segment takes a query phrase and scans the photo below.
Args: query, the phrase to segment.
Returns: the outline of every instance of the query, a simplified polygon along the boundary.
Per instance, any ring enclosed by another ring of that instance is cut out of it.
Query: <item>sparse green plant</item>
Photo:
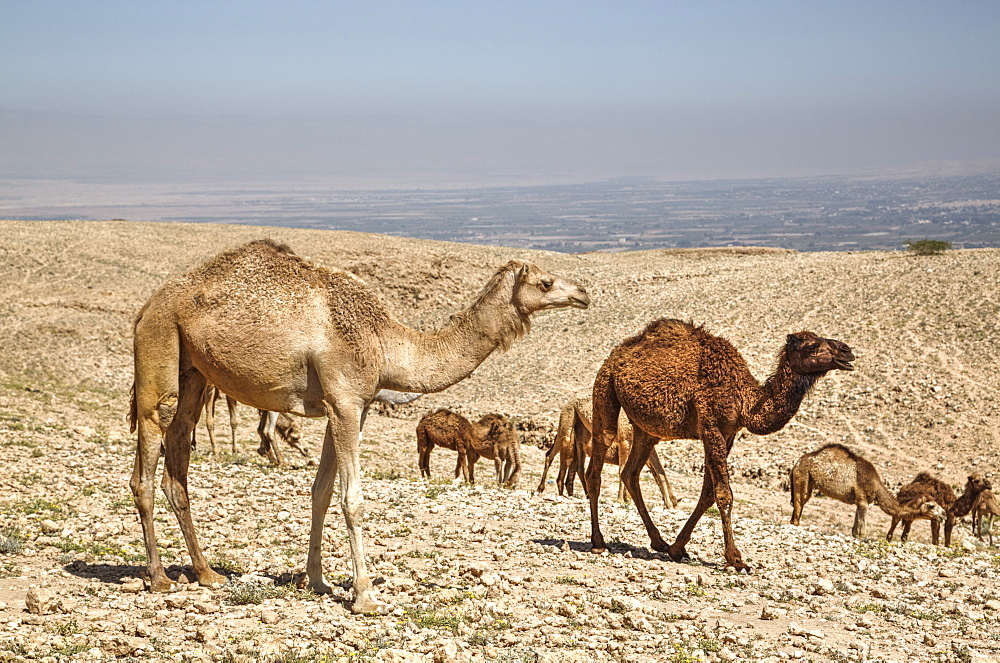
[[[885,605],[878,603],[871,603],[869,604],[861,604],[853,607],[854,612],[865,613],[869,612],[874,613],[884,613],[887,609]]]
[[[581,584],[577,578],[573,576],[564,575],[560,575],[555,578],[555,582],[559,584],[573,585],[577,585]]]
[[[699,640],[697,647],[707,653],[717,652],[721,650],[722,646],[720,642],[713,638],[703,638]]]
[[[698,597],[702,597],[706,595],[706,592],[704,588],[698,585],[693,583],[689,583],[686,588],[686,591],[689,596]]]
[[[439,557],[442,553],[438,550],[430,549],[415,549],[405,553],[405,557],[432,559]]]
[[[721,514],[717,506],[712,505],[705,511],[705,515],[709,517],[720,518]]]
[[[904,245],[908,251],[916,255],[922,256],[939,255],[952,248],[951,242],[940,240],[923,239],[914,241],[910,240],[905,242]]]
[[[259,582],[241,582],[237,581],[228,586],[229,594],[225,601],[230,605],[242,605],[259,604],[268,599],[283,597],[289,592],[289,585],[277,586],[269,583]]]
[[[69,621],[53,624],[47,628],[51,631],[51,632],[64,637],[68,637],[76,634],[80,632],[80,627],[75,617]]]
[[[8,526],[0,530],[0,553],[5,554],[19,554],[21,551],[26,540],[26,536],[17,528],[13,526]]]

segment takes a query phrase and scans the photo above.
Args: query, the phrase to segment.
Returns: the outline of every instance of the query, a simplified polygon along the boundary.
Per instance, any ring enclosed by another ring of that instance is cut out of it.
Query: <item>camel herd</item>
[[[130,481],[143,531],[151,591],[177,589],[165,572],[158,550],[153,514],[154,478],[161,454],[164,458],[162,488],[180,524],[198,583],[209,587],[226,581],[211,569],[200,547],[191,516],[186,479],[196,425],[203,411],[211,425],[215,401],[225,394],[232,418],[236,401],[259,409],[260,453],[280,465],[277,436],[301,451],[296,424],[287,414],[324,418],[328,421],[312,492],[312,519],[304,584],[317,593],[331,592],[322,570],[322,531],[337,477],[340,481],[340,504],[348,530],[354,594],[352,612],[385,614],[392,608],[379,599],[365,562],[359,446],[367,410],[376,399],[401,402],[442,390],[465,378],[495,350],[503,351],[529,331],[532,314],[558,308],[589,308],[590,296],[580,284],[515,259],[497,270],[471,304],[439,331],[421,332],[396,322],[374,290],[351,273],[314,266],[280,243],[261,239],[225,252],[161,286],[142,307],[134,323],[135,373],[128,421],[138,436],[135,467]],[[613,349],[597,373],[592,390],[572,397],[561,413],[555,442],[546,456],[540,492],[553,459],[560,458],[557,488],[571,495],[578,475],[590,505],[592,550],[606,549],[598,515],[603,463],[619,465],[619,498],[631,497],[655,549],[678,561],[689,558],[685,548],[701,516],[715,504],[721,518],[726,566],[749,571],[734,538],[728,457],[739,430],[765,436],[787,425],[816,381],[833,370],[853,371],[854,354],[845,343],[808,332],[789,334],[779,350],[776,370],[763,382],[757,381],[732,343],[688,322],[660,318]],[[867,505],[875,503],[894,518],[888,537],[902,520],[904,541],[914,520],[930,519],[935,544],[941,521],[947,546],[957,520],[972,512],[980,536],[980,521],[999,514],[988,480],[971,475],[961,498],[932,476],[923,473],[893,497],[869,462],[838,444],[802,456],[791,472],[794,525],[814,490],[857,507],[853,534],[862,536]],[[416,430],[420,475],[430,477],[429,453],[436,445],[457,452],[455,475],[472,482],[477,459],[493,459],[499,484],[517,486],[521,470],[519,439],[509,421],[493,413],[473,422],[450,410],[438,409],[421,418]],[[706,456],[702,489],[690,517],[670,545],[662,538],[646,507],[637,478],[643,466],[650,467],[667,508],[678,504],[656,452],[656,443],[680,439],[700,439]]]

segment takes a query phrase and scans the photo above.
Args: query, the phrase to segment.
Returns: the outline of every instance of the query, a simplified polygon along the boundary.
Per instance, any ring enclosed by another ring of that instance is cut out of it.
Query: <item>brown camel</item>
[[[273,466],[280,467],[283,463],[283,459],[275,438],[280,438],[304,457],[308,458],[309,454],[307,450],[301,446],[301,432],[297,423],[288,414],[264,410],[258,410],[259,419],[258,432],[261,441],[257,450],[258,454],[268,458]]]
[[[949,511],[958,500],[951,486],[932,475],[926,472],[921,472],[913,481],[901,488],[897,495],[897,500],[902,503],[913,500],[920,496],[929,496],[943,509]],[[960,503],[959,509],[962,509],[964,504],[968,504],[970,510],[981,492],[990,488],[991,484],[980,475],[969,475],[966,480],[965,492],[970,495]],[[903,523],[900,538],[901,542],[907,540],[912,522],[911,519],[893,517],[890,527],[887,533],[887,540],[891,540],[896,526],[901,519]],[[936,546],[939,542],[939,522],[931,519],[932,543]],[[950,518],[953,527],[956,519],[966,515],[963,513],[957,517],[949,514],[946,518],[946,529],[950,530],[947,524]]]
[[[166,575],[156,545],[153,484],[161,445],[165,448],[164,491],[178,520],[200,585],[212,586],[226,579],[210,568],[195,535],[187,487],[191,429],[197,422],[206,381],[243,403],[261,409],[327,419],[326,434],[312,494],[312,516],[306,574],[309,588],[318,593],[332,592],[322,573],[321,550],[323,526],[336,478],[340,477],[340,502],[350,536],[355,613],[385,612],[389,607],[377,599],[366,564],[362,535],[362,493],[360,481],[359,436],[369,404],[381,388],[420,393],[438,392],[465,378],[496,349],[506,349],[529,330],[531,313],[565,307],[587,308],[590,298],[577,283],[548,274],[533,264],[512,260],[493,275],[468,309],[453,316],[446,328],[433,332],[413,331],[395,320],[372,288],[350,273],[313,266],[285,246],[263,239],[230,250],[161,286],[141,308],[134,325],[135,374],[129,419],[139,438],[131,483],[143,530],[151,589],[164,592],[177,587]]]
[[[973,531],[979,540],[983,540],[983,534],[984,528],[988,535],[989,546],[993,548],[993,520],[995,516],[1000,516],[1000,504],[991,489],[986,489],[979,494],[976,499],[971,510]]]
[[[952,531],[956,523],[971,512],[978,496],[985,490],[992,490],[992,483],[980,474],[968,475],[963,493],[947,509],[947,516],[944,527],[944,545],[950,548]]]
[[[538,494],[544,491],[549,467],[558,454],[560,462],[556,483],[559,494],[573,495],[574,475],[579,473],[581,484],[585,486],[584,459],[592,454],[592,401],[591,392],[580,392],[567,402],[561,411],[555,441],[546,456],[542,475],[537,490]],[[624,463],[619,460],[627,457],[632,443],[633,434],[632,425],[623,413],[619,418],[619,432],[605,459],[607,463],[623,467]],[[666,508],[674,508],[678,502],[673,493],[655,448],[650,453],[647,465],[659,488]],[[624,484],[619,477],[618,500],[623,502],[628,500]]]
[[[487,414],[474,424],[463,416],[450,410],[442,408],[423,416],[417,426],[416,432],[418,451],[418,460],[421,476],[430,478],[430,454],[435,445],[458,452],[455,477],[462,476],[464,480],[474,484],[474,467],[480,456],[494,461],[498,485],[516,486],[521,470],[519,453],[520,441],[511,424],[499,414]]]
[[[593,551],[605,550],[605,542],[599,526],[598,507],[602,467],[608,447],[614,442],[620,409],[625,411],[634,428],[633,447],[621,475],[646,528],[654,550],[668,553],[675,562],[689,558],[685,548],[699,519],[714,502],[720,511],[726,564],[738,570],[750,570],[734,542],[731,519],[733,501],[727,459],[737,433],[743,428],[759,436],[777,431],[789,421],[816,380],[831,370],[853,370],[854,355],[846,344],[804,331],[788,335],[775,371],[763,385],[754,378],[741,355],[729,341],[681,320],[661,319],[651,323],[638,335],[626,340],[613,350],[599,371],[594,384],[593,453],[586,476],[591,515]],[[658,440],[701,439],[705,451],[705,473],[699,501],[672,545],[667,545],[649,516],[640,491],[638,475]]]
[[[924,519],[940,522],[945,519],[945,511],[930,495],[910,495],[906,501],[896,499],[884,485],[874,465],[864,458],[841,444],[828,444],[814,451],[802,455],[790,471],[792,513],[791,524],[799,526],[802,510],[816,490],[833,499],[857,506],[851,535],[857,538],[863,537],[867,507],[873,503],[895,519],[915,520]]]

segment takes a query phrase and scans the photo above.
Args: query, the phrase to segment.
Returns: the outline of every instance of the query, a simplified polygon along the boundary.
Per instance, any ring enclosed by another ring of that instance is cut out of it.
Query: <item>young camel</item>
[[[974,532],[978,539],[982,542],[984,529],[987,530],[989,546],[994,547],[993,536],[993,520],[995,516],[1000,516],[1000,504],[991,489],[987,489],[982,491],[977,497],[975,501],[971,512],[972,516],[972,524]]]
[[[968,475],[963,493],[947,509],[947,516],[944,527],[944,546],[951,547],[951,536],[955,524],[971,512],[979,495],[986,490],[992,490],[992,483],[980,474]]]
[[[884,485],[875,467],[866,459],[840,444],[828,444],[799,458],[790,471],[792,513],[791,524],[799,526],[802,510],[816,490],[833,499],[857,506],[851,535],[860,539],[864,535],[866,511],[869,505],[874,503],[892,517],[909,520],[924,519],[940,522],[945,519],[945,511],[929,495],[915,496],[905,503],[898,501]]]
[[[418,452],[418,464],[422,477],[430,478],[430,453],[435,445],[458,452],[455,476],[474,484],[474,467],[480,456],[495,461],[497,484],[513,487],[517,484],[521,470],[519,453],[520,441],[511,424],[498,414],[487,414],[475,423],[468,421],[465,417],[450,410],[442,408],[422,417],[417,426],[416,432]]]
[[[590,392],[580,392],[567,402],[561,411],[555,441],[546,456],[543,471],[537,492],[542,493],[545,488],[549,467],[558,454],[560,462],[556,483],[559,494],[573,495],[574,475],[579,473],[581,484],[585,486],[584,467],[585,459],[592,453],[592,398]],[[632,426],[623,413],[619,418],[619,433],[605,460],[610,464],[622,467],[631,447],[633,436]],[[647,465],[657,484],[666,508],[674,508],[678,502],[673,493],[655,448],[650,453]],[[624,485],[619,476],[618,501],[628,501]]]
[[[624,410],[634,428],[633,446],[621,475],[646,528],[653,550],[667,552],[674,561],[689,559],[685,547],[703,513],[715,502],[719,510],[724,538],[725,565],[750,571],[734,541],[731,518],[733,500],[727,459],[737,433],[744,428],[758,436],[775,432],[789,421],[816,380],[832,370],[853,370],[854,355],[846,344],[807,332],[788,334],[775,371],[762,385],[753,377],[740,353],[725,339],[711,334],[700,327],[680,320],[660,319],[649,324],[640,334],[621,343],[608,356],[594,382],[593,455],[586,474],[586,485],[590,503],[593,551],[604,551],[605,541],[599,525],[598,510],[602,466],[609,446],[613,444],[620,410]],[[701,439],[705,454],[705,473],[699,501],[672,545],[667,545],[649,516],[640,491],[638,475],[658,440]]]
[[[949,512],[955,503],[959,502],[961,509],[963,504],[968,504],[970,511],[981,492],[990,488],[990,483],[980,475],[968,475],[963,495],[969,495],[960,503],[951,486],[927,472],[921,472],[908,484],[901,488],[896,497],[900,503],[908,502],[923,496],[928,496],[943,509]],[[913,519],[893,517],[886,539],[891,541],[896,526],[901,520],[903,523],[900,540],[905,542],[908,537]],[[939,521],[931,520],[932,543],[936,546],[939,542]],[[957,517],[950,515],[946,517],[946,529],[950,530],[947,525],[949,517],[953,524]]]
[[[336,479],[340,476],[340,501],[350,538],[355,613],[385,613],[390,608],[378,599],[367,568],[362,537],[362,494],[360,482],[359,436],[369,405],[380,388],[423,393],[438,392],[465,378],[496,349],[505,349],[528,331],[533,312],[566,307],[587,308],[591,298],[578,283],[548,274],[533,264],[513,260],[498,270],[466,310],[453,316],[446,328],[430,333],[407,328],[393,318],[372,288],[350,273],[313,266],[285,246],[264,239],[235,248],[166,283],[144,304],[134,323],[135,373],[129,419],[138,436],[135,466],[130,483],[142,524],[151,590],[168,591],[177,587],[166,575],[157,547],[153,515],[154,481],[161,445],[165,450],[164,491],[179,522],[200,585],[213,586],[226,580],[209,566],[197,540],[191,516],[187,486],[191,430],[199,418],[202,389],[208,381],[241,402],[260,409],[312,417],[327,416],[327,428],[312,494],[312,516],[306,574],[309,588],[320,594],[333,591],[322,575],[321,549],[323,526]]]

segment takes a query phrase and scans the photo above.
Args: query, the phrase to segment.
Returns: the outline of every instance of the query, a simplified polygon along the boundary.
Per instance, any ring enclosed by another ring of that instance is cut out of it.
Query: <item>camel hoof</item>
[[[669,553],[669,547],[666,543],[661,541],[662,542],[652,542],[651,545],[652,550],[659,553]]]
[[[226,577],[213,571],[209,571],[197,579],[200,586],[206,587],[214,589],[224,586],[228,581]]]
[[[377,599],[364,595],[356,599],[351,608],[352,613],[357,614],[367,614],[384,615],[389,614],[394,607]]]
[[[677,562],[685,562],[691,560],[690,556],[683,547],[675,548],[672,546],[668,546],[665,552],[668,554],[672,561]]]
[[[324,595],[329,595],[333,593],[332,587],[322,578],[314,582],[304,582],[308,580],[307,576],[303,576],[300,582],[299,588],[306,587],[315,594]]]
[[[149,591],[160,593],[169,593],[176,592],[181,590],[181,585],[178,583],[173,581],[166,577],[154,580],[150,582]]]

